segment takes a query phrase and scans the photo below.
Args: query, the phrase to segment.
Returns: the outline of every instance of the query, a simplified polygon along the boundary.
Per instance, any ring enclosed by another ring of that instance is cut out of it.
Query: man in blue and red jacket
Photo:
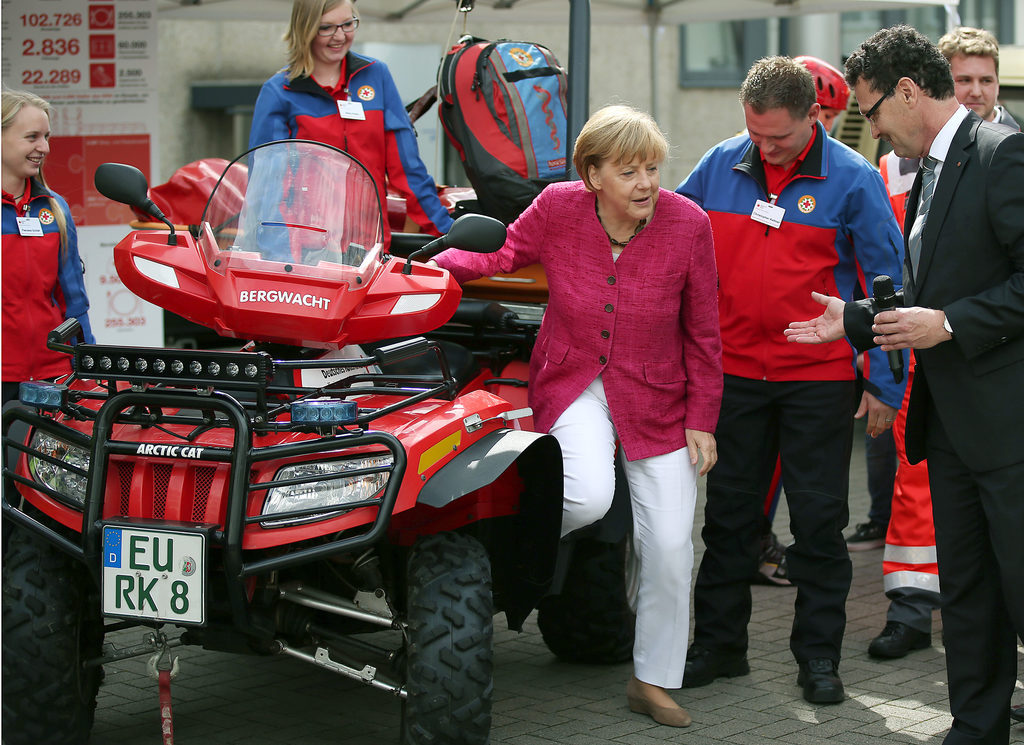
[[[386,190],[389,185],[406,199],[408,216],[426,232],[437,235],[447,232],[453,220],[438,198],[435,183],[419,156],[416,136],[389,71],[384,63],[349,51],[345,56],[338,82],[329,89],[321,86],[312,76],[299,76],[289,80],[289,70],[281,70],[264,83],[256,103],[249,143],[250,147],[280,139],[309,139],[332,145],[349,153],[365,165],[376,182],[381,202],[382,213],[386,213]],[[384,218],[385,243],[390,235],[388,224]],[[357,109],[355,116],[346,114],[347,109]],[[345,107],[349,103],[358,103],[358,107]]]
[[[720,459],[708,478],[704,539],[706,547],[697,578],[694,603],[696,625],[682,686],[691,687],[750,672],[746,657],[751,601],[749,578],[757,566],[759,519],[776,460],[779,455],[795,543],[786,550],[790,581],[798,588],[790,647],[798,663],[804,698],[814,703],[836,703],[845,697],[838,670],[852,568],[842,532],[849,520],[847,497],[857,374],[854,349],[848,345],[791,345],[782,334],[791,319],[816,315],[806,287],[851,300],[858,285],[868,296],[875,275],[901,276],[902,239],[879,174],[862,156],[828,136],[817,120],[818,106],[811,73],[788,57],[763,58],[751,68],[740,92],[748,132],[714,146],[676,190],[701,205],[712,221],[718,270],[725,388],[717,431]],[[877,350],[868,359],[859,416],[867,416],[867,431],[874,436],[890,428],[904,391]]]

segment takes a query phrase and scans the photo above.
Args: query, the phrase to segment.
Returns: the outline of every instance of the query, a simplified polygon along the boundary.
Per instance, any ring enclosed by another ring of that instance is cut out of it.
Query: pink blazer
[[[723,385],[717,293],[717,279],[710,220],[691,200],[661,188],[653,217],[616,260],[595,211],[595,196],[578,181],[549,185],[509,229],[506,245],[495,254],[476,254],[449,249],[436,257],[437,263],[461,282],[539,262],[547,273],[550,297],[531,359],[529,399],[538,431],[547,432],[558,417],[599,374],[602,378],[613,422],[630,461],[662,454],[685,447],[685,428],[714,432],[717,422]]]

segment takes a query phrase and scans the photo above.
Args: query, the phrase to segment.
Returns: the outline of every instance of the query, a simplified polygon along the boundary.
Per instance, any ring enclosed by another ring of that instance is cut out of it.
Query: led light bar
[[[45,410],[59,410],[66,396],[67,386],[53,383],[23,382],[19,384],[19,400],[26,405]]]
[[[124,380],[135,383],[156,383],[205,386],[214,384],[248,388],[264,387],[273,376],[274,366],[272,358],[264,352],[221,352],[197,350],[92,345],[79,344],[74,347],[74,368],[80,377],[87,379]]]
[[[356,402],[337,399],[316,399],[296,402],[291,405],[291,423],[296,424],[312,424],[325,426],[350,424],[358,417],[358,407]]]

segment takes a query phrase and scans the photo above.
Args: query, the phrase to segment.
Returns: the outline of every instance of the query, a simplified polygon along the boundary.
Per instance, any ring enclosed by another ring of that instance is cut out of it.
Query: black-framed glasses
[[[348,21],[338,24],[323,24],[318,27],[317,32],[318,36],[327,37],[334,36],[338,29],[346,33],[350,33],[356,30],[359,24],[359,18],[355,17]]]
[[[863,113],[864,118],[868,120],[872,120],[883,102],[894,94],[898,84],[898,80],[896,84],[895,82],[890,89],[872,105],[868,111]]]

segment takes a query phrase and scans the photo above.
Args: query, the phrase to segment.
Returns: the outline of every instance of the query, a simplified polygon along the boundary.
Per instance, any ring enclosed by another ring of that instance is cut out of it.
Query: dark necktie
[[[927,215],[934,193],[937,180],[935,170],[938,161],[929,155],[921,160],[922,183],[919,204],[908,242],[909,253],[913,275],[917,275],[921,251],[923,230],[927,219]]]

